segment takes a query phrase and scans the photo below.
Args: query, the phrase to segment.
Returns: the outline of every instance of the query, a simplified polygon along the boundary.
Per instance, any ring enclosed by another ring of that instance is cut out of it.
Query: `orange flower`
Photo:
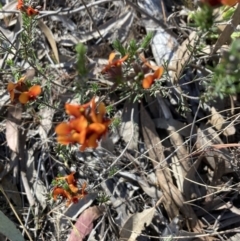
[[[76,118],[71,119],[67,122],[60,123],[55,129],[57,136],[57,141],[64,145],[73,144],[77,143],[81,145],[80,150],[83,151],[86,147],[96,148],[98,145],[98,141],[107,133],[111,120],[105,117],[106,113],[106,109],[104,103],[101,102],[97,108],[96,103],[94,97],[91,101],[83,105],[76,105],[66,104],[65,106],[66,112],[70,115],[74,116]],[[86,109],[89,108],[89,111]]]
[[[18,0],[17,8],[18,10],[23,9],[21,8],[25,5],[24,4],[23,0]]]
[[[19,99],[20,103],[25,104],[29,101],[34,100],[41,94],[41,86],[37,85],[33,85],[35,86],[30,87],[28,91],[22,92],[19,97]]]
[[[86,190],[85,191],[87,184],[85,183],[83,184],[81,189],[80,190],[77,186],[77,183],[74,177],[74,173],[72,173],[64,177],[58,177],[57,176],[56,181],[63,180],[65,180],[67,185],[68,186],[64,185],[64,189],[62,186],[58,186],[58,184],[53,190],[52,195],[54,200],[56,201],[57,197],[60,196],[68,200],[66,204],[66,206],[69,206],[73,201],[73,203],[77,203],[79,199],[81,199],[88,194]]]
[[[98,146],[97,141],[101,139],[101,137],[105,135],[111,122],[109,119],[105,119],[104,117],[106,113],[106,108],[103,102],[100,103],[97,109],[96,107],[96,103],[94,97],[91,102],[91,110],[90,114],[91,122],[93,123],[89,124],[89,125],[87,129],[87,136],[85,141],[81,147],[80,149],[82,152],[86,148],[88,147],[95,148]]]
[[[58,136],[57,141],[62,144],[64,145],[73,144],[77,143],[82,144],[85,142],[87,132],[88,122],[84,116],[81,116],[79,117],[71,120],[67,123],[60,123],[55,129],[55,131]]]
[[[109,65],[105,66],[105,68],[100,72],[103,74],[109,71],[111,68],[116,67],[121,67],[122,63],[128,58],[128,54],[123,57],[123,58],[115,60],[114,59],[116,55],[117,54],[113,52],[109,55],[108,64]]]
[[[202,2],[208,4],[212,7],[218,7],[222,5],[233,6],[238,3],[240,3],[240,0],[202,0]]]
[[[19,97],[19,93],[25,90],[27,90],[27,88],[24,82],[25,78],[26,77],[23,77],[19,79],[17,83],[9,82],[7,87],[8,93],[9,91],[11,101],[13,102],[15,98],[15,94],[17,94]]]
[[[25,13],[29,16],[34,16],[40,13],[39,12],[39,11],[35,9],[34,9],[30,6],[25,5],[23,0],[18,0],[17,7],[17,9]]]
[[[90,105],[90,102],[87,103],[82,105],[72,104],[70,104],[66,103],[65,106],[66,113],[69,115],[71,115],[75,117],[79,117],[84,114],[87,109]]]
[[[39,85],[35,85],[31,87],[28,90],[28,88],[24,81],[26,77],[25,76],[21,78],[20,78],[17,83],[13,83],[13,82],[8,83],[7,89],[10,95],[11,102],[18,101],[23,104],[26,104],[28,101],[35,100],[37,96],[41,94],[41,88]]]
[[[234,6],[235,4],[240,3],[240,0],[221,0],[221,3],[224,5],[230,6]]]
[[[57,177],[56,180],[66,180],[67,184],[68,182],[69,188],[71,191],[71,192],[76,193],[78,192],[77,183],[74,177],[74,173],[75,174],[73,171],[72,173],[64,177]]]
[[[146,75],[142,82],[142,85],[144,89],[147,89],[151,87],[155,80],[161,78],[162,74],[163,74],[164,68],[162,67],[158,67],[153,74],[150,74]]]
[[[67,191],[61,187],[55,187],[53,191],[53,199],[56,200],[58,195],[59,195],[65,198],[71,199],[71,194]]]
[[[30,16],[34,16],[40,13],[39,12],[39,11],[35,9],[34,9],[30,6],[29,6],[26,11],[27,15]]]

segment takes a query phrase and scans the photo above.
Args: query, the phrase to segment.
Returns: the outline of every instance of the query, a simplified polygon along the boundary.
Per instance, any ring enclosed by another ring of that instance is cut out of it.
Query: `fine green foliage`
[[[147,49],[149,46],[154,34],[153,32],[149,32],[144,38],[142,41],[142,44],[141,42],[140,46],[142,49]]]
[[[196,11],[189,17],[193,20],[193,24],[192,25],[197,27],[202,31],[206,31],[210,30],[210,29],[213,25],[214,21],[213,12],[213,8],[212,8],[206,4],[198,11]]]
[[[97,201],[101,204],[108,202],[110,199],[110,198],[106,193],[102,192],[101,192],[99,193],[98,194]]]
[[[77,69],[80,76],[86,76],[88,72],[87,68],[86,67],[86,55],[85,57],[87,50],[87,49],[85,45],[81,43],[78,43],[75,48],[75,49],[77,53]]]
[[[123,56],[125,56],[127,53],[126,49],[125,49],[120,41],[121,40],[116,39],[113,43],[113,48],[117,51]]]
[[[205,100],[211,98],[219,97],[222,98],[225,96],[231,94],[229,95],[240,93],[240,85],[239,81],[240,77],[240,39],[235,39],[237,40],[234,40],[231,46],[229,51],[224,53],[221,61],[217,66],[214,71],[212,78],[210,81],[205,83],[207,91],[203,96]]]

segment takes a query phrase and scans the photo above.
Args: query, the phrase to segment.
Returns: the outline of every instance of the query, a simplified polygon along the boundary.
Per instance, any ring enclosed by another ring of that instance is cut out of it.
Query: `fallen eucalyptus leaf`
[[[22,236],[21,232],[17,229],[14,223],[6,216],[4,214],[1,210],[0,212],[0,233],[4,234],[6,237],[12,241],[25,241],[23,237]]]
[[[143,212],[134,214],[129,218],[123,227],[120,232],[120,240],[122,240],[135,241],[136,239],[141,233],[145,228],[147,226],[151,224],[155,211],[155,207],[149,209],[145,209]]]
[[[18,152],[19,146],[19,142],[18,138],[19,138],[18,130],[18,126],[19,126],[21,122],[22,110],[21,105],[14,105],[16,106],[12,106],[8,107],[8,115],[6,123],[6,137],[7,143],[10,149],[15,152]]]
[[[94,206],[85,210],[80,216],[74,226],[68,239],[68,241],[80,241],[84,239],[91,231],[93,228],[93,221],[95,221],[98,217],[102,215],[105,209],[103,206]]]
[[[46,37],[51,47],[57,62],[58,64],[59,62],[59,58],[58,51],[54,37],[51,31],[45,23],[41,20],[39,20],[38,24],[41,30],[44,34]]]

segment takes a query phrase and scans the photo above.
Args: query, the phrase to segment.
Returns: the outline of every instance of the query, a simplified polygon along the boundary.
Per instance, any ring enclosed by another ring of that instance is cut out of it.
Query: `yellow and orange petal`
[[[39,85],[35,85],[31,87],[30,87],[28,91],[28,94],[30,98],[35,98],[41,94],[41,86]]]
[[[161,78],[161,77],[163,73],[164,69],[163,67],[158,67],[160,68],[157,68],[155,72],[153,73],[155,74],[150,74],[146,76],[145,77],[142,82],[142,87],[145,89],[147,89],[151,87],[155,80]]]
[[[116,53],[112,52],[111,54],[110,52],[108,63],[109,61],[108,66],[107,64],[101,72],[102,74],[103,72],[103,74],[107,72],[113,67],[121,66],[124,61],[126,61],[129,55],[128,54],[123,57],[124,58],[118,59],[114,61],[114,59],[116,55]]]
[[[57,180],[66,180],[68,184],[74,184],[75,186],[76,182],[76,181],[74,177],[75,172],[71,172],[73,173],[68,174],[70,175],[59,177],[54,178]]]
[[[70,125],[69,124],[69,123],[64,122],[59,124],[58,124],[55,129],[56,134],[59,135],[67,135],[71,133],[72,129]]]
[[[86,118],[84,117],[86,116],[80,116],[80,117],[70,120],[69,124],[71,127],[73,129],[80,133],[80,132],[88,127],[88,122]]]
[[[66,103],[65,106],[65,110],[68,115],[73,115],[71,116],[78,117],[82,115],[80,114],[82,114],[80,109],[80,105],[75,105]]]
[[[89,102],[87,103],[86,103],[82,105],[72,104],[66,103],[65,106],[65,110],[68,115],[71,115],[75,117],[79,117],[85,113],[86,109],[90,106],[90,102]]]
[[[20,10],[24,5],[23,0],[18,0],[17,9]]]
[[[153,77],[154,75],[155,80],[156,79],[162,78],[161,77],[164,71],[164,68],[162,67],[158,67],[155,71]]]
[[[87,146],[93,148],[97,148],[98,144],[97,142],[99,135],[97,133],[93,133],[92,136],[91,134],[87,140]]]
[[[57,138],[57,142],[63,145],[66,145],[75,143],[75,142],[72,137],[71,135],[67,136],[58,136]]]
[[[83,129],[85,130],[82,130],[79,134],[78,142],[79,144],[83,144],[86,140],[87,133],[87,129]]]
[[[96,105],[95,98],[92,98],[91,103],[91,110],[90,115],[92,122],[97,123],[98,121],[96,113]]]
[[[16,86],[17,85],[12,82],[9,82],[7,88],[7,89],[9,92],[15,89]]]
[[[97,107],[98,111],[97,118],[98,123],[102,123],[103,122],[103,118],[106,113],[106,108],[104,103],[102,102],[100,102],[98,108]]]
[[[139,56],[143,63],[145,65],[149,68],[155,70],[156,70],[157,67],[158,69],[158,66],[152,66],[142,54],[139,55]]]
[[[153,75],[151,74],[149,75],[148,75],[143,79],[142,83],[142,87],[145,89],[149,89],[152,85],[154,81]]]
[[[28,92],[26,91],[27,92],[22,92],[19,97],[19,102],[23,104],[26,104],[29,100],[30,98]]]
[[[106,113],[106,108],[104,103],[102,102],[100,102],[98,108],[99,115],[100,113],[103,117]]]
[[[100,102],[97,108],[97,111],[96,109],[96,105],[95,98],[93,98],[91,102],[91,110],[90,115],[92,122],[97,123],[101,123],[103,122],[103,118],[106,113],[106,108],[104,103],[102,102]],[[97,112],[98,114],[95,113]]]
[[[27,15],[30,16],[34,16],[40,13],[39,12],[39,11],[34,9],[30,6],[29,6],[26,11]]]
[[[79,150],[82,152],[83,151],[88,147],[87,142],[86,140],[80,147]]]
[[[234,6],[235,4],[240,3],[240,0],[221,0],[221,3],[224,5],[230,6]]]
[[[79,192],[83,195],[84,195],[88,194],[86,190],[85,190],[87,186],[87,184],[85,181],[82,186],[82,187]]]
[[[111,67],[114,67],[121,66],[124,61],[128,58],[128,55],[125,55],[123,58],[116,60],[111,63]]]
[[[26,76],[22,76],[18,81],[17,83],[24,82],[24,81],[26,78]]]
[[[88,130],[91,132],[95,133],[99,135],[103,134],[106,130],[106,126],[104,124],[98,123],[93,123],[89,125]]]
[[[72,193],[77,193],[78,192],[78,188],[74,185],[73,184],[69,184],[69,189],[70,189]]]
[[[110,65],[111,65],[116,55],[116,53],[115,52],[111,52],[109,56],[109,57],[108,61]]]
[[[64,198],[70,199],[71,201],[71,194],[67,191],[61,187],[55,187],[52,194],[53,195],[53,199],[56,200],[58,196],[60,196]]]
[[[15,92],[14,94],[15,84],[13,82],[9,82],[11,83],[8,83],[7,89],[10,95],[10,98],[12,102],[14,100]]]

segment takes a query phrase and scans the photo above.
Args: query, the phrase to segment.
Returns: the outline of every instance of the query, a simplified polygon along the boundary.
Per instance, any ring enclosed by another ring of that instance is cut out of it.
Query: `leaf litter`
[[[178,27],[173,20],[179,18],[176,1],[138,1],[138,3],[114,1],[73,2],[54,1],[53,6],[46,2],[36,18],[36,64],[19,57],[23,43],[20,39],[20,32],[23,31],[24,18],[15,8],[16,0],[3,5],[0,13],[2,38],[0,57],[0,63],[3,70],[1,88],[1,109],[0,184],[7,197],[4,201],[0,197],[0,204],[5,208],[1,214],[4,224],[0,225],[0,233],[12,240],[28,240],[31,233],[31,240],[164,240],[169,238],[187,240],[237,240],[237,233],[235,229],[239,227],[239,145],[239,125],[238,121],[239,101],[238,96],[225,97],[223,101],[214,104],[210,102],[202,105],[199,96],[203,89],[202,83],[196,80],[203,78],[211,70],[206,67],[206,62],[213,64],[222,47],[230,42],[230,36],[235,30],[232,26],[238,25],[240,20],[236,17],[239,10],[239,4],[232,18],[232,23],[227,23],[214,44],[207,44],[209,55],[202,51],[202,56],[194,57],[192,51],[200,41],[197,32],[189,28],[180,29],[185,20],[182,16]],[[153,56],[157,66],[163,65],[167,74],[164,84],[151,95],[147,94],[141,100],[132,103],[130,97],[121,95],[116,84],[100,77],[99,73],[107,59],[112,50],[112,43],[116,38],[125,45],[133,37],[139,41],[143,36],[143,30],[147,33],[155,31],[147,56]],[[76,84],[81,82],[92,86],[99,82],[101,87],[95,94],[113,108],[111,115],[122,113],[119,118],[121,123],[114,131],[118,137],[116,143],[111,132],[106,136],[99,148],[82,153],[74,146],[59,148],[54,131],[55,125],[66,119],[64,105],[66,99],[82,103],[90,97],[90,89],[75,95]],[[7,94],[5,90],[8,82],[18,77],[9,74],[9,64],[12,59],[22,74],[38,65],[37,59],[46,67],[41,75],[37,71],[30,79],[34,81],[42,81],[48,92],[41,97],[39,105],[31,104],[27,110],[18,105],[6,104]],[[87,182],[87,195],[83,198],[67,207],[63,197],[53,202],[51,195],[54,186],[52,182],[60,173],[64,177],[71,172],[75,173],[78,187]],[[84,79],[78,77],[74,46],[80,42],[84,42],[88,48],[86,55],[92,72]],[[20,223],[12,213],[16,211],[24,224]],[[6,225],[11,225],[14,232],[9,232]],[[12,46],[14,50],[9,53],[5,50]],[[174,4],[176,16],[171,15]]]

